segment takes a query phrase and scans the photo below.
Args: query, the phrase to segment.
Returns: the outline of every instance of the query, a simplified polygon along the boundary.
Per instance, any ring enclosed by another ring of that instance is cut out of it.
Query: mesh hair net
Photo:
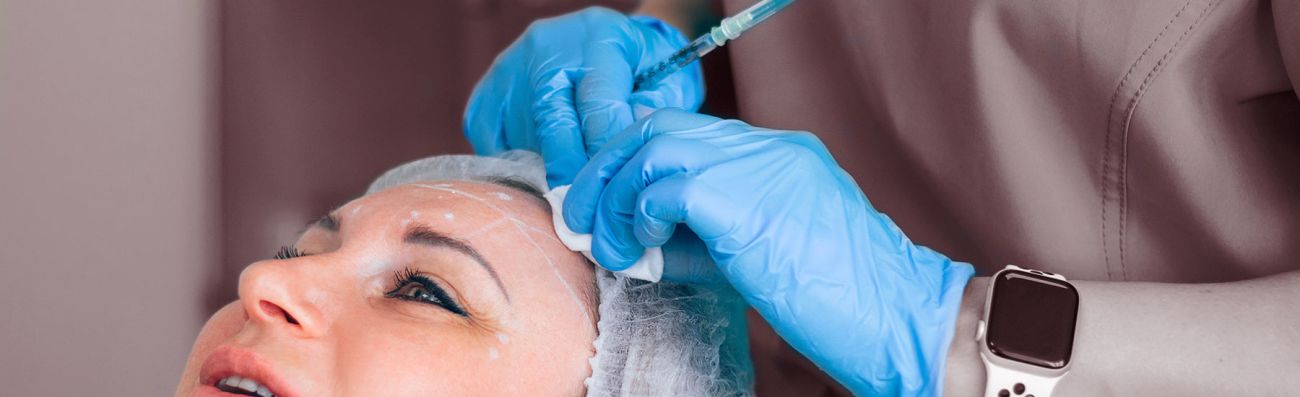
[[[437,180],[465,180],[487,182],[504,179],[522,182],[544,193],[547,187],[542,158],[531,152],[517,150],[504,152],[496,156],[488,157],[468,155],[439,155],[416,160],[399,166],[387,171],[369,185],[366,194],[375,193],[395,186],[422,181]]]
[[[697,286],[666,282],[650,283],[625,277],[597,268],[596,278],[599,300],[595,354],[591,359],[592,374],[586,381],[588,396],[662,396],[666,395],[715,396],[752,395],[752,373],[743,313],[746,304],[727,286]],[[542,192],[548,190],[542,158],[532,152],[509,151],[492,157],[465,155],[443,155],[416,160],[387,171],[369,186],[367,194],[404,184],[432,180],[515,181],[524,183]]]

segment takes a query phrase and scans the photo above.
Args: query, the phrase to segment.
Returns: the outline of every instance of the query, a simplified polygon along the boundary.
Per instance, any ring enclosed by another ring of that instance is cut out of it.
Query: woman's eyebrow
[[[509,303],[511,298],[494,268],[474,247],[463,241],[448,236],[423,226],[414,226],[406,232],[403,242],[410,244],[416,244],[442,248],[449,248],[469,257],[479,264],[492,278]]]
[[[508,177],[492,177],[487,179],[487,182],[519,191],[527,194],[531,199],[548,213],[551,211],[551,207],[542,191],[528,183],[520,180]]]

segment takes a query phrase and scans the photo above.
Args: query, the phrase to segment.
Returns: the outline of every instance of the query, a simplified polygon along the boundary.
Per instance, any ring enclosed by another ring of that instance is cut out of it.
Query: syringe
[[[796,0],[760,0],[759,2],[735,15],[724,19],[708,33],[696,39],[683,48],[674,53],[670,57],[642,73],[637,75],[634,81],[634,92],[642,87],[652,86],[663,78],[676,72],[730,40],[737,38],[742,33],[759,24]]]

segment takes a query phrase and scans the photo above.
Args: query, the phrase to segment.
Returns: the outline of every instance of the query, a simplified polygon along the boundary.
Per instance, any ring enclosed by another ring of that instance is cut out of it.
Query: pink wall
[[[200,291],[215,265],[217,196],[215,142],[215,1],[146,0],[88,1],[0,0],[0,391],[11,396],[170,395],[204,314]]]

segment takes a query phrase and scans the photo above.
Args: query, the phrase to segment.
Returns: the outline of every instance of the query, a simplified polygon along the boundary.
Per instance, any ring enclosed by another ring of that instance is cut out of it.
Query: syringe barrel
[[[634,91],[639,90],[644,87],[652,86],[664,78],[686,67],[717,47],[706,37],[702,37],[693,41],[683,48],[672,54],[669,59],[665,60],[643,73],[637,75],[634,81]]]
[[[738,15],[745,15],[748,17],[744,29],[747,30],[760,23],[775,14],[782,9],[796,0],[763,0],[743,11]]]
[[[744,32],[767,19],[796,0],[762,0],[733,16],[723,19],[719,25],[713,28],[706,34],[693,41],[684,48],[676,52],[667,60],[661,62],[645,72],[638,74],[634,80],[634,91],[651,86],[666,76],[678,71],[719,46],[738,37]]]
[[[793,2],[795,0],[762,0],[737,14],[722,20],[720,24],[712,29],[709,33],[714,45],[721,46],[728,41],[736,39],[744,32],[759,24]]]

